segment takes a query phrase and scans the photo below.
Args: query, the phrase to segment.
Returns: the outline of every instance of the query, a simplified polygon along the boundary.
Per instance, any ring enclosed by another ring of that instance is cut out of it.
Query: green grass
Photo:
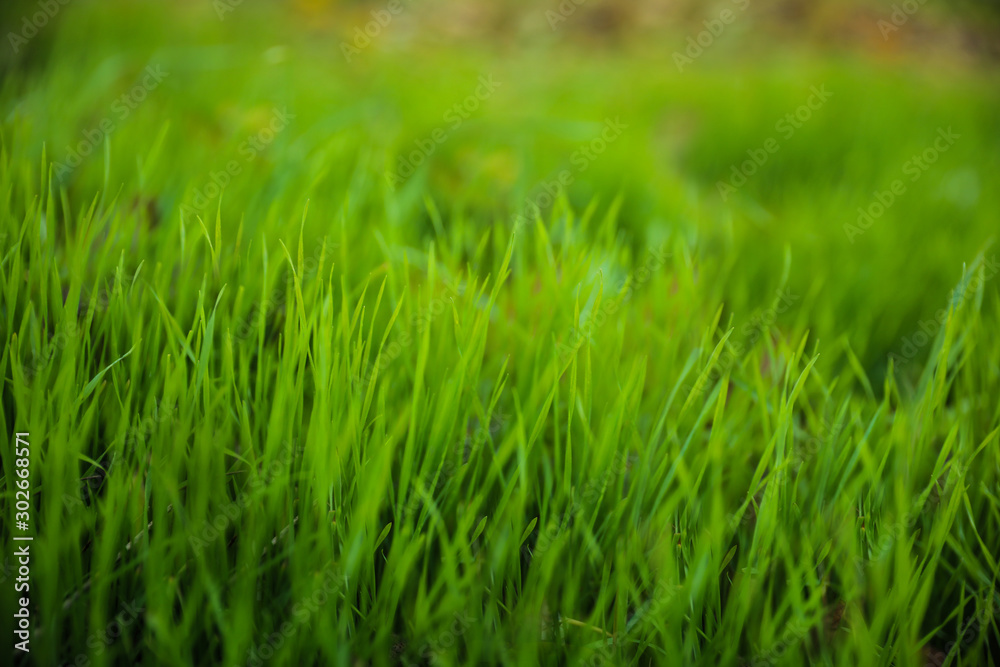
[[[33,664],[313,664],[734,664],[923,665],[928,655],[948,651],[951,666],[997,662],[1000,555],[1000,294],[993,241],[1000,207],[997,75],[970,67],[888,64],[847,55],[744,60],[725,42],[678,74],[666,48],[601,52],[556,45],[513,52],[433,46],[411,51],[371,47],[349,65],[341,58],[337,34],[300,33],[293,23],[243,6],[220,23],[210,8],[72,5],[0,87],[0,306],[2,390],[4,558],[14,552],[14,431],[31,433]],[[961,136],[863,234],[850,240],[844,228],[949,126]],[[716,185],[771,136],[781,148],[724,202]],[[834,95],[787,139],[775,126],[823,84]],[[414,173],[392,188],[387,176],[438,127],[447,135]],[[454,127],[446,112],[475,92],[482,74],[502,84]],[[115,101],[142,82],[147,65],[168,72],[123,118]],[[107,118],[113,126],[76,168],[61,169],[69,151]],[[294,116],[259,148],[249,142],[285,108]],[[238,163],[220,198],[206,186],[232,161]],[[626,125],[602,150],[592,148],[609,119]],[[3,573],[3,618],[15,610],[12,572]]]

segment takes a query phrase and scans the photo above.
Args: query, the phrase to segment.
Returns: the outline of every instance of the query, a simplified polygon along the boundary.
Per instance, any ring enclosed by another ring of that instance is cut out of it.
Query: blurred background
[[[350,235],[382,234],[391,241],[421,247],[435,230],[424,196],[436,201],[450,227],[453,256],[468,261],[484,228],[511,222],[535,202],[544,217],[552,212],[551,189],[576,210],[617,211],[626,242],[639,247],[676,233],[688,238],[703,277],[706,300],[743,315],[770,302],[783,271],[797,296],[827,301],[802,323],[826,339],[846,336],[875,379],[918,324],[946,305],[966,263],[986,252],[997,225],[1000,161],[1000,1],[939,2],[582,0],[475,2],[389,0],[377,2],[214,0],[151,1],[19,0],[3,2],[2,95],[3,139],[8,151],[56,163],[56,180],[72,202],[88,202],[99,192],[137,185],[143,195],[132,204],[154,226],[161,219],[215,212],[224,189],[225,224],[234,228],[244,215],[247,235],[278,219],[297,224],[306,197],[317,232],[334,224],[351,194]],[[947,133],[958,137],[928,163],[913,163]],[[897,179],[907,184],[881,215],[876,204]],[[902,294],[883,288],[887,279],[912,287]]]

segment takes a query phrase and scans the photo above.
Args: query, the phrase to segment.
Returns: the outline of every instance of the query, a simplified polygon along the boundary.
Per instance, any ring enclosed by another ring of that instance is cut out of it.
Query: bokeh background
[[[793,284],[830,303],[829,320],[809,323],[825,338],[847,335],[875,378],[916,321],[941,308],[962,273],[954,257],[975,258],[996,220],[1000,142],[996,67],[1000,53],[1000,2],[939,3],[750,1],[414,2],[383,3],[184,1],[169,3],[71,0],[17,50],[1,48],[5,107],[6,141],[25,144],[26,153],[61,161],[107,116],[115,121],[106,175],[102,146],[58,182],[82,199],[109,183],[134,183],[136,150],[151,151],[160,135],[149,128],[161,124],[169,142],[183,142],[185,160],[205,167],[204,187],[194,186],[168,163],[141,174],[151,217],[178,216],[184,204],[214,211],[219,201],[212,177],[236,157],[241,174],[226,181],[227,196],[241,209],[283,210],[308,195],[319,216],[335,216],[349,190],[365,213],[419,240],[433,227],[423,202],[425,192],[471,222],[468,235],[515,213],[564,167],[576,172],[565,194],[575,208],[621,206],[624,227],[633,231],[635,244],[678,230],[707,250],[704,268],[722,302],[744,313],[774,289],[767,278],[791,251]],[[845,228],[899,177],[910,158],[931,147],[939,130],[950,126],[961,138],[860,237]],[[141,83],[144,68],[155,64],[170,73],[124,120],[112,111],[116,99]],[[771,137],[781,146],[735,193],[722,197],[719,186]],[[245,164],[239,146],[268,124],[277,108],[289,108],[296,118]],[[578,173],[572,156],[616,117],[628,128]],[[885,275],[898,276],[914,288],[905,294],[879,293],[880,308],[856,312],[854,302]],[[832,94],[790,137],[775,127],[808,100],[814,85]],[[1,11],[8,34],[40,11],[38,2],[5,2]],[[490,76],[501,85],[457,116],[453,108],[476,94],[480,76]],[[391,172],[413,168],[395,197],[387,197]],[[732,14],[717,36],[709,33],[724,11]],[[734,265],[744,265],[739,283],[726,279]],[[48,80],[21,96],[26,80]],[[436,129],[445,139],[422,150]],[[836,277],[820,267],[839,267]]]

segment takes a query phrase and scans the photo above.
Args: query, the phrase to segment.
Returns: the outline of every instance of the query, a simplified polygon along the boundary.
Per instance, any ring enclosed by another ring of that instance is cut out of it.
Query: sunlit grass
[[[558,58],[544,69],[516,57],[423,55],[433,81],[416,81],[411,63],[373,52],[348,67],[333,44],[279,43],[254,23],[238,44],[181,48],[153,36],[80,50],[88,23],[64,24],[45,67],[4,83],[0,165],[2,431],[32,433],[34,662],[65,665],[83,655],[94,664],[486,664],[919,664],[945,650],[955,666],[996,662],[1000,509],[1000,355],[995,245],[999,148],[996,77],[911,75],[845,61],[732,72],[707,66],[679,76],[645,55]],[[853,243],[843,227],[950,125],[962,136]],[[717,186],[824,82],[834,94],[733,196],[722,202]],[[456,127],[445,114],[491,72],[502,85]],[[169,73],[123,118],[111,106],[157,63]],[[441,127],[449,134],[402,184],[391,177],[407,154]],[[206,40],[222,30],[164,12],[160,32]],[[69,171],[56,166],[107,117],[115,126]],[[4,526],[11,511],[13,462],[4,450]],[[80,16],[110,27],[120,19],[83,7]],[[627,126],[597,149],[609,119]]]

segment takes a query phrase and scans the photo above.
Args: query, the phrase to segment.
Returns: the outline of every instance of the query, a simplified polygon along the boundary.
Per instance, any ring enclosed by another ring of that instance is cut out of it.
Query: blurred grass
[[[220,22],[209,3],[76,3],[65,8],[2,80],[1,172],[3,429],[32,432],[37,559],[32,568],[38,664],[66,663],[81,653],[96,663],[251,664],[270,633],[292,626],[268,663],[383,664],[408,661],[684,664],[919,664],[958,640],[953,664],[987,664],[996,657],[1000,349],[995,343],[998,295],[993,265],[998,189],[997,75],[988,61],[782,45],[766,49],[739,23],[682,73],[671,58],[689,32],[658,44],[639,39],[601,47],[570,37],[454,44],[419,30],[428,15],[410,9],[349,64],[339,43],[357,24],[311,7],[239,6]],[[939,128],[953,128],[960,138],[853,244],[843,229],[935,139]],[[716,186],[772,136],[781,148],[726,201]],[[834,94],[788,139],[776,126],[822,85]],[[395,189],[386,177],[438,128],[446,139]],[[91,641],[127,603],[144,608],[140,621],[113,642]],[[105,119],[114,128],[74,170],[55,167]],[[114,104],[143,80],[148,65],[168,73],[127,115]],[[501,84],[456,126],[447,111],[475,93],[482,75]],[[906,342],[951,303],[947,320],[901,368]],[[291,121],[258,150],[246,144],[286,108]],[[610,119],[626,127],[591,159],[584,152]],[[572,181],[535,216],[531,206],[565,169]],[[232,160],[239,166],[221,195],[198,199]],[[311,598],[323,576],[336,583],[322,604]],[[965,643],[970,613],[980,629]],[[693,8],[694,25],[715,12]],[[4,450],[5,485],[14,465]]]

